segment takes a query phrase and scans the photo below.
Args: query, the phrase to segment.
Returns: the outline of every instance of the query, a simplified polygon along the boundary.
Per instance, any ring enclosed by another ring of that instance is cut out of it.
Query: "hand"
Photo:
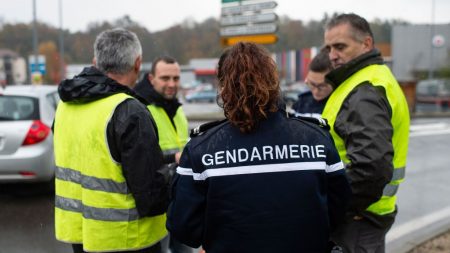
[[[172,164],[164,164],[157,172],[163,176],[166,183],[170,183],[172,180],[172,179],[176,172],[176,168],[179,166],[175,163],[170,163]]]
[[[177,152],[175,155],[175,161],[178,165],[179,163],[182,152]]]
[[[363,219],[363,217],[361,216],[357,216],[356,214],[353,218],[353,220],[358,221]]]

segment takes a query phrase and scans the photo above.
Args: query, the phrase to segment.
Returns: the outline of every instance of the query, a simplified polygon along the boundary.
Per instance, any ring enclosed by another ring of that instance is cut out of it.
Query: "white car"
[[[53,137],[51,128],[53,121],[56,107],[59,100],[56,85],[10,85],[0,90],[0,183],[35,182],[48,182],[50,186],[54,184],[54,175],[55,167],[53,147]]]

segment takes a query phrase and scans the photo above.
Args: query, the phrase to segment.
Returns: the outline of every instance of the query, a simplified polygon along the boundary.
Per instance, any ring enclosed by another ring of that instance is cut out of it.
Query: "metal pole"
[[[33,67],[30,71],[30,81],[32,72],[39,70],[38,69],[38,35],[37,30],[36,11],[36,0],[33,0],[33,45],[34,59],[33,64],[34,62],[34,69]]]
[[[434,77],[434,54],[433,56],[434,51],[433,38],[435,34],[434,17],[435,4],[435,0],[433,0],[431,1],[432,5],[431,11],[431,17],[430,36],[431,40],[430,43],[431,47],[430,48],[430,63],[428,77],[429,79],[433,79]]]
[[[62,4],[62,0],[59,0],[59,15],[60,31],[59,35],[60,59],[60,74],[61,82],[64,78],[65,80],[65,73],[64,54],[64,36],[63,25]]]

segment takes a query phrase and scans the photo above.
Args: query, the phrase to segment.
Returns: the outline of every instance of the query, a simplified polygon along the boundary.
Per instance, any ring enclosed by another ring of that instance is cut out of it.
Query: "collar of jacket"
[[[124,85],[122,85],[107,76],[96,68],[92,66],[83,69],[83,71],[72,79],[66,79],[61,82],[58,87],[58,92],[62,101],[76,103],[85,103],[93,101],[119,93],[124,93],[132,96],[137,97],[135,93],[131,89]]]
[[[178,108],[182,105],[177,98],[171,99],[166,99],[155,90],[153,86],[148,79],[148,73],[146,73],[143,79],[138,83],[134,89],[138,96],[145,100],[147,105],[153,104],[163,108],[171,118],[173,118]]]
[[[363,68],[370,65],[379,64],[384,64],[381,54],[377,49],[374,49],[362,55],[361,55],[350,61],[346,64],[333,70],[327,74],[325,78],[328,83],[332,84],[334,89],[338,86],[352,75]]]

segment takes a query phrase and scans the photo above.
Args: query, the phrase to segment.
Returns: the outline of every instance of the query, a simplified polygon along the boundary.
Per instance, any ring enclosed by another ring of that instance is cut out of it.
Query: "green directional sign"
[[[222,3],[227,3],[236,2],[240,2],[245,0],[222,0]]]

